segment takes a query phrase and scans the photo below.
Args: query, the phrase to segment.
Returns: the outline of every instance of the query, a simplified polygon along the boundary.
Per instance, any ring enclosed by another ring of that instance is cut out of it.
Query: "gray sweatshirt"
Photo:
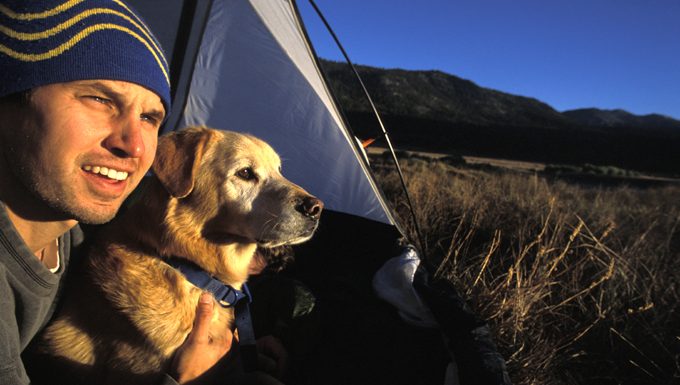
[[[20,356],[28,344],[45,325],[53,313],[57,297],[72,247],[82,242],[82,233],[78,225],[59,238],[60,269],[54,273],[50,272],[35,256],[28,248],[8,217],[4,203],[0,202],[0,385],[26,384],[30,383]]]
[[[53,273],[44,266],[28,248],[8,217],[4,203],[0,201],[0,385],[25,385],[31,383],[21,358],[21,354],[34,337],[46,324],[53,314],[72,250],[83,243],[83,233],[78,225],[58,238],[60,265],[59,270]],[[160,384],[168,385],[177,384],[170,376],[165,375]]]

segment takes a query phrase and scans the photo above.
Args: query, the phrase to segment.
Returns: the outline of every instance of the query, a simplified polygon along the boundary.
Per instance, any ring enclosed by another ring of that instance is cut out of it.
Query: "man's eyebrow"
[[[165,114],[164,110],[152,109],[150,110],[144,113],[144,114],[150,116],[155,119],[161,122],[165,119]]]
[[[92,81],[82,81],[77,84],[76,88],[86,89],[90,89],[98,91],[104,93],[108,96],[122,98],[126,95],[124,93],[117,91],[112,88],[104,83],[94,80]]]
[[[113,88],[107,84],[96,80],[86,81],[81,82],[78,86],[79,88],[92,89],[104,93],[107,97],[111,98],[115,98],[119,100],[125,100],[126,96],[125,92],[118,91]],[[151,108],[147,111],[143,113],[161,121],[164,119],[165,115],[164,109]]]

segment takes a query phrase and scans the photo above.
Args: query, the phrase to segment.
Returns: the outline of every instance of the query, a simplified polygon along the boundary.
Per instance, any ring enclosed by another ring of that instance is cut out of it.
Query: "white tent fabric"
[[[328,209],[364,217],[388,224],[395,223],[376,188],[340,117],[313,58],[313,54],[303,33],[292,4],[286,0],[214,0],[212,5],[193,73],[186,106],[179,126],[200,125],[250,133],[268,141],[282,158],[284,175],[324,201]]]

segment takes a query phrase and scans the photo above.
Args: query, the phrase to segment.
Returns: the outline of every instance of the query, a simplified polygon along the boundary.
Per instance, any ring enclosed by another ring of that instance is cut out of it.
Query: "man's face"
[[[86,223],[103,223],[111,220],[124,200],[138,184],[151,165],[156,151],[158,130],[164,116],[164,108],[158,95],[141,86],[123,81],[95,80],[54,84],[36,88],[31,93],[27,108],[14,112],[13,127],[6,127],[2,134],[8,163],[21,183],[61,219],[74,219]]]

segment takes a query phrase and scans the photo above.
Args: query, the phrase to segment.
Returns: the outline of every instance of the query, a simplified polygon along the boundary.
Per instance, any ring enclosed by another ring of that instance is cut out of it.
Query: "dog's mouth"
[[[262,228],[260,231],[252,231],[251,226],[246,225],[239,229],[222,225],[221,223],[215,223],[205,226],[202,231],[202,236],[207,240],[216,244],[227,244],[231,243],[246,244],[256,244],[261,247],[268,248],[299,244],[308,240],[314,235],[320,221],[307,218],[303,220],[297,219],[293,221],[266,221],[264,226],[257,226]]]
[[[204,232],[203,236],[209,241],[213,243],[220,244],[229,244],[233,243],[244,244],[259,244],[259,241],[245,236],[236,234],[217,231],[212,231],[208,232]]]
[[[299,237],[292,239],[287,239],[283,240],[279,239],[254,239],[239,235],[228,233],[211,232],[204,234],[205,238],[212,243],[221,244],[230,244],[234,243],[243,244],[256,244],[260,247],[269,249],[288,245],[294,245],[305,241],[311,238],[313,232],[308,235]]]
[[[263,237],[256,240],[258,245],[259,246],[265,248],[274,248],[284,246],[289,246],[294,245],[305,242],[311,238],[316,230],[318,223],[316,223],[312,226],[308,227],[305,231],[296,234],[292,234],[282,235],[278,237],[273,237],[269,239]]]
[[[259,247],[267,249],[272,248],[283,245],[284,244],[279,244],[276,242],[269,240],[258,239],[256,242],[258,246]]]
[[[309,239],[311,237],[307,237],[305,238],[300,238],[299,240],[285,241],[276,241],[258,240],[257,243],[258,247],[269,249],[270,248],[275,248],[283,246],[291,246],[296,244],[301,243]]]
[[[256,241],[258,246],[262,248],[267,248],[265,249],[280,247],[280,246],[291,245],[296,244],[289,241],[273,240],[266,240],[260,239]]]

